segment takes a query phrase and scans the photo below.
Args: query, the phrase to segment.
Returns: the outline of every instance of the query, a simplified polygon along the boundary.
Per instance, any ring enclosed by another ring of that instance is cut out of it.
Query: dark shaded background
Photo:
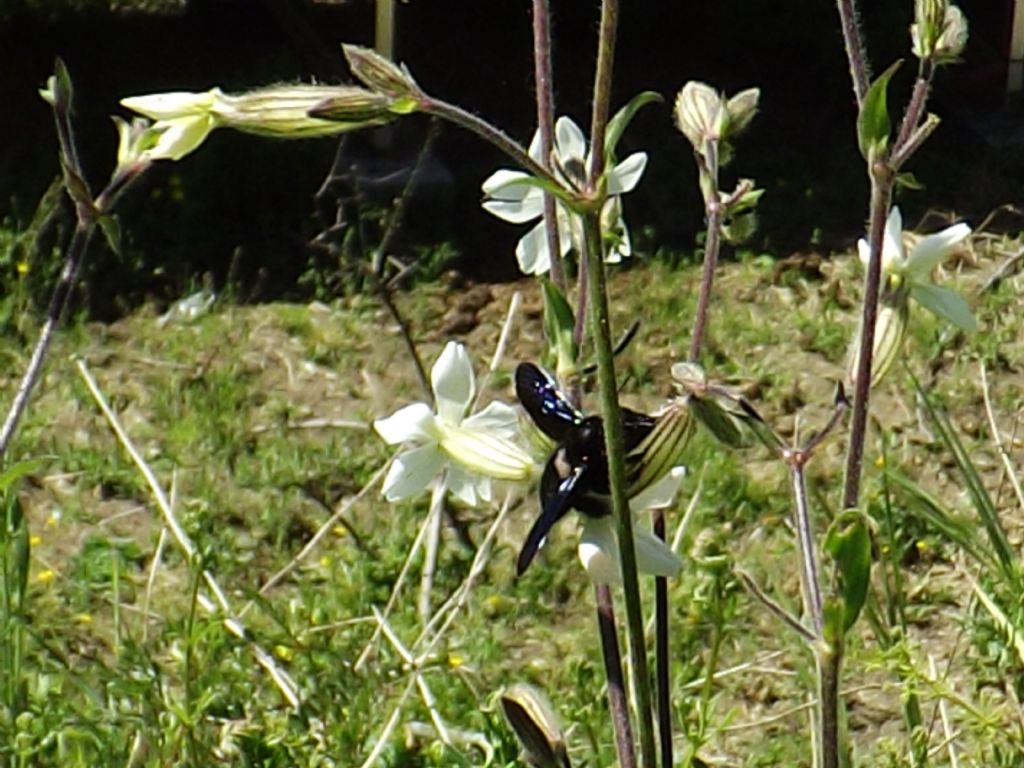
[[[802,0],[735,0],[716,3],[624,1],[616,68],[616,105],[642,90],[660,91],[667,103],[645,108],[625,137],[621,154],[644,148],[651,157],[639,190],[626,198],[628,220],[643,248],[692,249],[703,219],[688,147],[671,125],[670,108],[675,93],[687,79],[702,79],[730,92],[755,85],[762,88],[761,110],[728,172],[754,178],[766,190],[754,247],[783,255],[791,251],[848,246],[862,230],[868,191],[854,136],[854,105],[833,3]],[[77,11],[60,2],[0,0],[0,216],[23,227],[56,172],[56,147],[51,116],[37,94],[58,54],[66,60],[75,82],[79,139],[88,174],[97,188],[109,172],[117,138],[108,118],[122,96],[169,90],[239,89],[276,81],[348,81],[338,42],[371,43],[373,10],[368,0],[328,4],[286,0],[192,0],[178,16],[112,13],[101,3],[84,0]],[[337,150],[333,139],[281,143],[217,130],[199,152],[178,163],[161,163],[120,208],[127,249],[123,261],[95,245],[87,279],[89,307],[96,316],[111,316],[145,299],[178,296],[206,272],[219,287],[231,278],[245,298],[301,297],[311,290],[298,279],[312,268],[330,268],[306,244],[322,228],[313,200]],[[1005,106],[1002,89],[1010,4],[1004,0],[962,1],[973,30],[963,65],[941,71],[933,105],[944,121],[911,168],[928,189],[901,200],[910,223],[927,207],[947,208],[976,221],[997,204],[1019,201],[1024,183],[1020,111]],[[529,1],[412,0],[397,7],[398,54],[427,91],[475,111],[527,142],[534,122]],[[514,245],[525,229],[496,220],[479,208],[481,180],[506,162],[493,148],[451,126],[441,128],[430,170],[413,206],[400,249],[449,241],[461,255],[457,266],[475,278],[500,280],[515,276]],[[587,124],[598,2],[553,0],[557,112]],[[914,3],[877,1],[861,3],[872,60],[879,71],[898,57],[909,57],[908,27]],[[359,136],[346,151],[365,166],[385,174],[411,162],[426,132],[425,119],[406,120],[384,137]],[[900,100],[908,93],[916,62],[909,58],[890,90]]]

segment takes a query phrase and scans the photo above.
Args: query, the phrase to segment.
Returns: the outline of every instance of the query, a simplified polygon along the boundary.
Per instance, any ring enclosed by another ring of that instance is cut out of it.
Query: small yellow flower
[[[332,557],[329,555],[323,555],[319,560],[320,566],[324,568],[329,568],[332,564]]]
[[[47,585],[51,583],[56,579],[56,575],[54,571],[50,569],[46,569],[37,574],[37,580],[42,584]]]
[[[340,525],[336,525],[332,530],[333,535],[339,538],[345,538],[348,534],[348,530],[344,526]]]
[[[450,654],[448,657],[448,663],[451,668],[459,668],[464,664],[464,660],[462,656],[455,654]]]
[[[42,537],[37,534],[34,534],[30,536],[29,542],[31,547],[35,547],[39,546],[42,542]]]
[[[292,661],[294,657],[294,652],[292,648],[279,644],[274,646],[274,653],[277,658],[283,661]]]
[[[93,623],[93,618],[91,614],[82,612],[76,615],[74,620],[80,624],[87,625]]]
[[[16,265],[16,269],[19,276],[23,276],[27,275],[29,271],[29,267],[28,263],[23,261],[19,261]]]

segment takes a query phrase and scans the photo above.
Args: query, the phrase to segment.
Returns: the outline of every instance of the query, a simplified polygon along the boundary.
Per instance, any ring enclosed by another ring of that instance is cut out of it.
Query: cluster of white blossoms
[[[456,498],[471,507],[493,499],[492,481],[525,481],[539,474],[535,460],[520,446],[519,416],[516,409],[502,402],[493,402],[477,413],[469,413],[475,396],[475,380],[469,357],[463,345],[449,341],[431,370],[431,381],[435,405],[419,402],[404,406],[390,416],[374,421],[374,429],[390,445],[402,445],[384,480],[383,494],[391,502],[419,495],[436,479]],[[583,516],[579,555],[586,570],[595,583],[621,583],[618,540],[613,516],[596,518]],[[682,561],[667,545],[642,526],[635,527],[637,564],[640,572],[665,576],[677,575]],[[672,503],[683,477],[683,469],[679,466],[630,502],[634,511],[662,508]]]

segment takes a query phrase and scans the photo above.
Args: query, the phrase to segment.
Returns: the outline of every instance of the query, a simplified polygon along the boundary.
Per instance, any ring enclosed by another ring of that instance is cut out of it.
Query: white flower
[[[500,169],[484,181],[482,188],[486,198],[482,206],[499,218],[514,223],[525,223],[543,216],[543,190],[535,185],[516,183],[530,176],[520,171]],[[629,235],[621,215],[621,204],[617,196],[630,191],[636,186],[646,166],[647,156],[645,152],[636,152],[615,165],[606,174],[608,199],[602,211],[602,227],[605,237],[612,239],[606,259],[609,263],[617,263],[632,253]],[[580,190],[589,161],[586,140],[580,128],[569,118],[563,116],[556,121],[553,153],[554,171],[573,187]],[[537,275],[544,274],[550,269],[551,257],[542,220],[519,241],[516,252],[521,272]],[[581,221],[578,216],[556,200],[556,209],[561,257],[582,241]],[[539,131],[530,144],[529,153],[535,161],[542,162]]]
[[[935,267],[942,263],[952,250],[970,235],[972,229],[964,222],[930,235],[918,236],[903,232],[901,211],[894,206],[887,220],[882,249],[882,272],[897,287],[905,286],[910,296],[927,309],[963,330],[974,330],[976,322],[964,299],[955,291],[935,285],[930,278]],[[870,252],[868,242],[862,238],[858,243],[859,256],[864,265],[868,264]],[[906,247],[909,242],[909,252]]]
[[[332,135],[368,125],[378,124],[390,119],[380,98],[362,89],[349,86],[329,86],[297,84],[260,88],[238,94],[227,94],[215,87],[205,92],[169,92],[130,97],[121,100],[121,105],[155,121],[150,130],[156,135],[155,144],[147,152],[150,159],[178,160],[198,148],[214,128],[224,126],[248,133],[279,138],[302,138]],[[326,119],[309,116],[309,110],[328,104],[337,115],[348,114],[352,119]]]
[[[413,447],[398,453],[385,479],[383,489],[386,499],[393,501],[420,493],[444,469],[447,486],[457,498],[470,505],[492,499],[490,479],[525,480],[533,471],[533,460],[511,440],[518,434],[518,416],[515,408],[500,402],[494,402],[478,413],[466,416],[474,395],[474,376],[464,345],[449,341],[432,369],[431,381],[436,407],[436,413],[425,403],[415,403],[400,409],[390,416],[374,421],[374,428],[388,444],[410,443]]]
[[[582,530],[578,553],[581,561],[591,580],[597,583],[618,585],[622,583],[621,565],[616,522],[612,514],[596,518],[582,515]],[[682,562],[667,544],[657,537],[640,522],[633,527],[638,572],[657,576],[674,577],[682,567]],[[685,468],[677,466],[656,483],[629,501],[632,510],[647,510],[664,508],[671,504],[685,475]]]

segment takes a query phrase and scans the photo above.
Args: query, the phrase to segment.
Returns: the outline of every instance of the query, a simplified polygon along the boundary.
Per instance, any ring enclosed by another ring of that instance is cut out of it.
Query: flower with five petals
[[[903,232],[901,211],[895,206],[888,216],[882,247],[882,272],[891,290],[908,292],[911,297],[925,308],[963,330],[974,330],[976,322],[964,299],[955,291],[934,284],[931,279],[932,271],[946,259],[953,250],[971,234],[971,227],[962,222],[933,234],[922,236]],[[858,243],[859,258],[865,265],[869,263],[870,250],[867,241],[861,238]]]
[[[643,151],[630,155],[610,168],[606,174],[608,198],[602,210],[602,232],[611,242],[605,259],[610,263],[617,263],[632,254],[629,234],[621,214],[621,201],[618,196],[632,190],[640,180],[646,165],[647,155]],[[537,186],[521,182],[530,175],[521,171],[500,169],[484,181],[482,188],[486,198],[482,206],[495,216],[513,223],[524,223],[542,217],[544,191]],[[552,162],[554,172],[569,186],[577,190],[582,189],[589,160],[587,142],[580,128],[570,118],[563,116],[556,121]],[[520,240],[515,251],[522,273],[537,275],[544,274],[550,269],[551,259],[543,221],[541,221]],[[582,221],[563,202],[556,201],[556,215],[559,237],[560,256],[564,257],[574,247],[578,252],[582,237]],[[539,131],[530,144],[529,155],[538,162],[542,162]]]
[[[424,490],[434,478],[443,472],[446,486],[458,499],[471,506],[491,499],[491,479],[518,481],[529,478],[534,468],[533,460],[512,440],[518,433],[518,416],[514,408],[501,402],[493,402],[476,414],[469,415],[475,387],[472,368],[465,346],[450,341],[432,368],[431,381],[437,411],[422,401],[403,407],[390,416],[374,421],[374,429],[389,444],[403,444],[408,446],[396,456],[384,481],[383,493],[390,502],[414,495]]]

